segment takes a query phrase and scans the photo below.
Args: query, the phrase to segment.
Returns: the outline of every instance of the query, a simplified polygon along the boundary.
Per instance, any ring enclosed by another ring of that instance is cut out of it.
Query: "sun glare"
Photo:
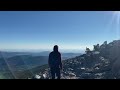
[[[116,14],[120,15],[120,11],[114,11]]]
[[[108,27],[109,29],[107,30],[109,30],[111,26],[112,26],[115,22],[116,26],[114,29],[115,31],[113,32],[116,32],[116,39],[120,39],[120,11],[113,11],[113,15],[110,22],[109,21]]]
[[[117,39],[120,39],[120,11],[115,11],[116,17],[116,25],[117,23],[116,27],[117,31],[116,29],[117,36]]]

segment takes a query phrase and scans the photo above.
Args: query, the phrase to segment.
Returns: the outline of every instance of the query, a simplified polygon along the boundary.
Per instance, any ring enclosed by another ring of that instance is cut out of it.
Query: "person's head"
[[[56,44],[53,49],[54,52],[58,52],[58,46]]]

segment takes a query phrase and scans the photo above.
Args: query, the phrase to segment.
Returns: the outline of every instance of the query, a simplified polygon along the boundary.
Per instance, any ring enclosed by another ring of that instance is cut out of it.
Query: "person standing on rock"
[[[57,76],[57,79],[60,79],[61,77],[61,72],[60,72],[62,69],[61,54],[58,50],[58,46],[56,45],[55,45],[52,52],[49,54],[48,64],[49,64],[51,75],[53,80],[54,78],[55,80],[55,76]]]

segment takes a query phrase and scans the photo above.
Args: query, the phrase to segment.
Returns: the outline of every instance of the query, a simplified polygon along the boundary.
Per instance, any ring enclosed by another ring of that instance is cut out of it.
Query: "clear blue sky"
[[[113,40],[118,39],[117,36],[117,28],[116,30],[117,25],[117,21],[114,20],[111,25],[110,23],[112,19],[113,15],[113,12],[109,11],[0,11],[0,49],[48,49],[52,49],[53,45],[57,44],[58,45],[59,45],[61,49],[85,49],[85,47],[93,47],[91,46],[98,43],[101,44],[106,40],[109,42]]]

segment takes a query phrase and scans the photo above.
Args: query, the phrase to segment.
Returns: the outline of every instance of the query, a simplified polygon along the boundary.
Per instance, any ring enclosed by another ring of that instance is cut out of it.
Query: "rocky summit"
[[[112,42],[108,44],[107,45],[107,41],[106,41],[101,45],[98,44],[93,46],[93,50],[91,50],[88,48],[86,48],[85,54],[72,58],[62,61],[63,65],[63,70],[61,72],[61,79],[119,79],[120,77],[120,69],[119,71],[120,65],[120,54],[119,56],[120,50],[120,40],[116,40]],[[31,79],[50,79],[50,71],[48,65],[44,65],[30,70],[31,71],[35,74],[30,75],[32,76],[28,78]]]

